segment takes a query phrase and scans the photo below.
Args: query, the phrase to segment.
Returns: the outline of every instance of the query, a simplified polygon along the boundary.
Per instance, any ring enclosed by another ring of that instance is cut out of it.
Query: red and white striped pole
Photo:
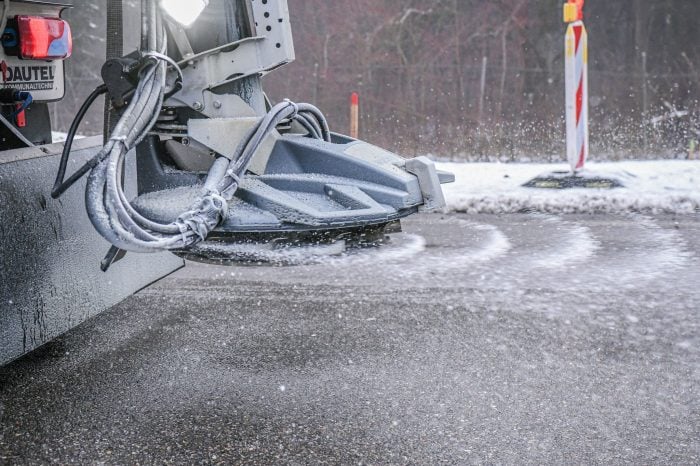
[[[588,101],[588,38],[586,29],[583,22],[583,14],[584,0],[568,0],[564,7],[564,21],[569,24],[566,35],[566,51],[565,55],[566,67],[566,114],[567,136],[567,158],[574,174],[584,169],[589,152]]]
[[[359,95],[356,91],[351,94],[350,109],[350,137],[354,139],[359,139]]]

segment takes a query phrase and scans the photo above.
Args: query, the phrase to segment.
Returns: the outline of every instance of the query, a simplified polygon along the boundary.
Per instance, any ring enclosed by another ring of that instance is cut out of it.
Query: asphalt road
[[[35,353],[0,370],[0,463],[64,463],[151,464],[155,463],[338,464],[620,464],[700,464],[700,216],[666,217],[626,216],[420,216],[405,223],[405,231],[382,248],[341,257],[317,258],[293,267],[240,266],[227,268],[194,265],[154,286]]]

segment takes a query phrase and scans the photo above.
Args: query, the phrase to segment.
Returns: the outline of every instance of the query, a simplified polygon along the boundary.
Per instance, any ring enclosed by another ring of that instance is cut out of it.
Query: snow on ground
[[[54,143],[58,143],[65,142],[67,138],[68,134],[64,132],[62,132],[52,131],[52,142]],[[76,135],[74,139],[83,139],[86,137],[81,135]]]
[[[631,161],[588,164],[587,174],[608,177],[614,177],[624,184],[626,188],[610,189],[574,189],[566,190],[527,188],[521,186],[539,175],[569,169],[567,164],[509,164],[487,163],[439,163],[437,168],[456,174],[456,183],[443,186],[447,200],[447,210],[453,212],[480,213],[505,213],[528,212],[565,213],[623,213],[630,212],[653,213],[689,213],[700,212],[700,161],[663,160],[659,161]]]

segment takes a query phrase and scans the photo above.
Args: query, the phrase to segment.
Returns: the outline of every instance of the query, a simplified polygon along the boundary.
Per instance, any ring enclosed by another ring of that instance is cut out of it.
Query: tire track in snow
[[[651,218],[640,215],[628,215],[635,221],[622,224],[614,240],[601,241],[597,239],[591,227],[578,225],[568,221],[560,221],[564,224],[572,224],[568,231],[577,239],[573,241],[564,240],[561,252],[555,250],[547,256],[535,261],[532,266],[545,266],[550,261],[549,268],[559,268],[568,267],[572,269],[565,274],[557,275],[556,279],[563,286],[583,289],[609,289],[621,286],[636,288],[644,286],[651,281],[672,273],[686,266],[692,255],[688,250],[686,242],[678,232],[661,227]],[[610,232],[599,237],[610,237]]]
[[[569,269],[577,267],[592,260],[602,247],[590,228],[575,221],[564,220],[560,217],[543,214],[532,214],[527,217],[527,221],[523,223],[515,223],[507,227],[509,235],[518,240],[510,249],[507,261],[500,261],[484,273],[488,274],[484,279],[520,282],[534,279],[539,284],[552,282],[551,273],[556,273],[554,279],[558,280],[563,269]]]
[[[506,235],[495,225],[477,223],[455,218],[450,218],[439,223],[457,228],[457,239],[464,244],[466,236],[468,245],[455,247],[429,243],[424,236],[414,233],[402,233],[390,235],[390,242],[379,247],[352,251],[342,256],[325,258],[317,263],[302,265],[303,269],[308,272],[318,268],[323,268],[332,272],[342,272],[344,277],[351,269],[355,282],[380,274],[386,277],[393,277],[404,285],[406,280],[422,279],[417,283],[438,284],[436,277],[471,272],[477,267],[494,261],[508,253],[513,248]]]
[[[544,254],[538,254],[537,258],[531,262],[530,268],[557,269],[574,266],[590,260],[599,250],[601,246],[600,242],[593,236],[591,229],[576,222],[565,221],[560,217],[544,217],[543,222],[556,228],[557,232],[564,232],[564,236],[558,244],[554,247],[547,248]]]
[[[475,237],[467,246],[452,248],[439,247],[427,248],[415,261],[390,264],[382,264],[387,272],[398,275],[406,279],[414,279],[418,277],[429,277],[428,284],[437,285],[436,277],[445,278],[446,273],[450,275],[473,273],[476,269],[485,267],[509,253],[512,248],[512,244],[506,235],[496,226],[489,224],[482,224],[455,218],[442,222],[457,227],[461,230],[469,233],[464,236]],[[376,263],[370,254],[369,263]],[[459,240],[464,241],[463,235]]]
[[[348,251],[342,255],[317,258],[284,268],[264,266],[232,269],[238,276],[250,280],[262,279],[283,282],[306,282],[345,283],[373,285],[381,281],[384,286],[453,286],[456,282],[461,285],[504,289],[525,288],[529,290],[569,289],[583,296],[621,287],[639,288],[687,266],[691,257],[686,239],[678,231],[661,227],[651,218],[642,215],[607,218],[592,217],[576,218],[537,214],[524,217],[486,219],[480,216],[481,222],[451,216],[405,223],[406,232],[392,235],[390,241],[379,247]]]
[[[390,242],[377,247],[372,247],[349,252],[341,256],[326,259],[318,263],[321,265],[342,268],[346,267],[367,266],[376,267],[411,260],[425,251],[427,246],[427,241],[423,236],[415,234],[400,233],[390,235]]]
[[[668,275],[686,266],[693,255],[689,250],[683,237],[676,231],[663,228],[650,217],[638,215],[631,215],[642,234],[640,236],[631,238],[633,242],[632,254],[629,254],[630,262],[626,264],[615,263],[608,269],[613,273],[612,277],[619,283],[636,285],[645,283],[663,276]]]
[[[460,219],[454,219],[461,226],[486,236],[486,239],[480,244],[474,247],[466,247],[455,250],[449,252],[449,261],[445,262],[444,256],[439,258],[435,257],[431,258],[441,269],[447,269],[452,270],[459,269],[479,263],[491,262],[507,254],[512,248],[512,244],[506,235],[496,226],[489,224],[479,224]]]

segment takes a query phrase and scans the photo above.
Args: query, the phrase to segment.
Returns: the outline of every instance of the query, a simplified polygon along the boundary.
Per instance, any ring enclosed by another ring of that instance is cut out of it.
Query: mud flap
[[[151,255],[130,254],[115,262],[106,274],[100,270],[100,264],[110,246],[94,230],[86,215],[84,206],[85,180],[77,184],[59,200],[52,200],[49,194],[57,168],[62,144],[0,152],[0,366],[44,344],[88,319],[108,309],[143,288],[183,266],[183,261],[170,253]],[[76,141],[69,172],[80,166],[101,148],[102,137]],[[132,155],[128,164],[126,179],[134,182],[126,188],[130,195],[136,196],[135,162]]]

